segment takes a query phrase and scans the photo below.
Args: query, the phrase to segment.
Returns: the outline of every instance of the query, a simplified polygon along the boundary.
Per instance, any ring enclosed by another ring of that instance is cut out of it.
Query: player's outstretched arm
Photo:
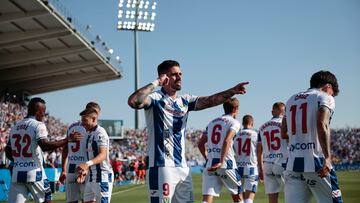
[[[317,116],[317,129],[319,142],[323,152],[325,159],[322,169],[318,171],[318,175],[323,178],[323,177],[327,177],[331,169],[331,161],[330,140],[330,130],[329,123],[331,115],[330,109],[324,106],[321,106],[318,111]]]
[[[236,133],[235,130],[231,129],[227,132],[227,133],[226,137],[225,137],[221,151],[220,161],[219,163],[212,166],[207,170],[210,171],[215,171],[222,166],[225,160],[226,155],[227,155],[230,148],[231,146],[232,148],[233,137],[234,137]]]
[[[198,143],[198,147],[200,152],[206,161],[207,157],[207,152],[205,146],[205,145],[207,141],[207,137],[204,133],[200,139],[199,139]]]
[[[54,150],[60,147],[62,147],[68,143],[68,142],[72,142],[79,141],[83,138],[83,135],[77,132],[73,132],[75,133],[69,134],[71,135],[65,138],[65,139],[54,141],[51,142],[46,139],[40,139],[38,142],[38,144],[43,151],[49,151]]]
[[[196,103],[195,110],[200,110],[208,108],[219,105],[223,103],[228,99],[232,97],[233,95],[238,94],[245,94],[246,92],[245,85],[249,84],[249,82],[242,82],[244,83],[240,83],[232,88],[229,89],[215,94],[210,96],[203,96],[199,97]]]
[[[149,97],[147,96],[158,86],[162,86],[162,85],[167,83],[169,81],[166,75],[164,74],[160,75],[161,76],[153,82],[137,90],[132,94],[129,96],[128,101],[128,105],[132,108],[136,109],[140,109],[148,107],[151,103],[151,101]]]

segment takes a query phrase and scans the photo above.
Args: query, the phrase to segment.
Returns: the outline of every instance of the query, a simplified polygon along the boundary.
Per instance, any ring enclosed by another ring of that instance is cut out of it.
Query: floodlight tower
[[[117,29],[122,30],[133,31],[134,35],[134,40],[135,62],[135,92],[139,87],[139,74],[140,70],[139,59],[139,50],[138,35],[138,31],[144,31],[149,32],[154,31],[155,25],[154,23],[156,14],[155,12],[157,5],[156,0],[119,0],[118,9],[119,7],[118,14],[118,18]],[[135,109],[135,128],[139,130],[139,111]]]

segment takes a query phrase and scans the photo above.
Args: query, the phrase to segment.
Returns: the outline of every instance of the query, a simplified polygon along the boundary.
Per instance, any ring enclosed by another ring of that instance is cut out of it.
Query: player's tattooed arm
[[[249,84],[247,83],[249,82],[243,82],[245,83],[240,83],[234,87],[229,89],[215,94],[210,96],[205,96],[199,97],[196,103],[195,110],[200,110],[216,106],[223,103],[228,99],[232,97],[233,95],[238,94],[245,94],[246,92],[245,85]]]
[[[168,78],[165,74],[161,74],[163,75],[160,75],[158,79],[157,79],[153,82],[137,90],[132,94],[129,96],[128,101],[128,105],[133,108],[136,109],[141,109],[147,107],[151,104],[151,101],[149,97],[147,96],[158,86],[163,86],[163,85],[168,83],[169,79]]]
[[[286,116],[284,116],[282,120],[281,129],[281,138],[284,139],[289,139],[288,134],[287,125]]]
[[[325,159],[325,161],[322,168],[318,173],[320,177],[326,177],[330,171],[331,169],[331,161],[330,140],[330,128],[329,123],[331,115],[330,109],[324,106],[321,106],[318,111],[317,116],[317,129],[319,142],[323,152]]]
[[[132,94],[128,99],[128,105],[133,108],[136,109],[141,109],[146,107],[150,105],[151,101],[149,97],[148,99],[148,95],[154,90],[156,86],[152,83],[149,84],[139,89]]]

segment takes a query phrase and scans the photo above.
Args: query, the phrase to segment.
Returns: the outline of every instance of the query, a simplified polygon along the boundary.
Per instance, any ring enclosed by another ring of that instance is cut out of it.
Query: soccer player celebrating
[[[234,143],[235,157],[238,169],[238,172],[243,182],[243,191],[246,191],[241,193],[242,199],[244,199],[244,203],[252,203],[255,197],[255,194],[257,190],[258,180],[258,163],[256,153],[257,136],[257,132],[252,129],[254,124],[254,118],[250,115],[245,115],[242,121],[243,129],[238,132],[234,138]]]
[[[84,192],[84,203],[102,202],[110,202],[111,198],[113,183],[113,171],[111,167],[109,156],[109,138],[104,128],[103,128],[97,124],[98,115],[98,111],[93,108],[87,108],[80,113],[82,125],[87,131],[86,144],[88,161],[84,163],[79,164],[76,169],[79,175],[77,181],[80,182],[84,181],[86,174],[89,169],[89,174],[86,180]]]
[[[177,92],[181,90],[182,82],[182,73],[178,62],[172,60],[168,60],[161,63],[158,67],[158,79],[134,92],[128,99],[129,106],[136,109],[145,109],[146,122],[149,135],[148,140],[148,160],[146,164],[149,168],[147,172],[149,179],[149,193],[151,202],[193,202],[193,191],[190,170],[186,163],[185,156],[185,130],[189,111],[200,110],[215,106],[221,104],[236,94],[242,94],[246,93],[245,86],[249,83],[241,83],[232,88],[210,96],[199,97],[187,94],[178,96]],[[153,91],[157,86],[161,86],[161,90]]]
[[[209,123],[205,131],[199,141],[198,147],[206,162],[205,166],[209,170],[204,170],[202,176],[202,192],[203,196],[202,203],[211,203],[214,196],[219,197],[221,190],[223,184],[226,187],[232,195],[233,202],[241,202],[239,189],[241,185],[240,179],[236,169],[236,165],[233,148],[232,149],[233,141],[232,143],[233,138],[240,128],[240,123],[235,119],[239,110],[239,101],[235,98],[231,98],[224,103],[223,106],[225,113],[223,116],[216,118]],[[207,149],[204,147],[207,142]]]
[[[285,170],[288,153],[287,146],[287,140],[281,138],[281,125],[283,117],[285,113],[285,104],[281,102],[277,102],[273,104],[272,111],[272,119],[262,125],[259,129],[257,149],[257,154],[259,165],[259,177],[261,181],[264,180],[265,188],[265,193],[268,194],[269,203],[278,203],[278,194],[283,191],[284,183],[283,171]]]
[[[320,71],[313,74],[310,81],[310,89],[296,94],[290,97],[286,104],[286,116],[283,120],[282,125],[282,138],[289,138],[289,155],[285,175],[285,202],[297,203],[300,202],[309,202],[313,195],[318,203],[339,202],[343,202],[336,175],[331,163],[330,144],[330,129],[329,124],[334,110],[335,104],[334,96],[338,94],[339,90],[336,76],[328,71]]]
[[[42,99],[37,97],[31,99],[28,105],[28,113],[26,117],[11,128],[9,139],[6,149],[6,155],[9,160],[13,161],[12,179],[8,203],[18,203],[25,202],[29,192],[30,192],[36,202],[51,202],[51,192],[49,183],[47,179],[43,165],[44,161],[43,151],[50,151],[63,146],[70,142],[77,141],[82,139],[82,135],[75,133],[68,137],[62,140],[58,140],[54,142],[49,142],[47,139],[48,133],[45,125],[42,121],[44,120],[46,108],[45,101]]]
[[[66,179],[66,198],[67,202],[76,203],[79,201],[83,200],[83,197],[85,185],[84,183],[77,183],[76,178],[77,180],[76,168],[78,165],[86,161],[88,161],[87,158],[86,135],[87,137],[86,130],[80,121],[76,122],[72,123],[69,127],[67,131],[67,136],[70,136],[70,134],[76,132],[84,136],[85,137],[81,140],[73,143],[69,143],[63,147],[62,158],[62,172],[60,178],[60,182],[64,184],[64,180]],[[86,109],[91,108],[97,111],[98,115],[100,112],[100,106],[94,102],[90,102],[86,105]]]

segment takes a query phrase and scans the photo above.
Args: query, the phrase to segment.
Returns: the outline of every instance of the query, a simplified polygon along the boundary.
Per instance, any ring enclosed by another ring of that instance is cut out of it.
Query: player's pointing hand
[[[247,84],[248,86],[249,82],[243,82],[241,83],[240,83],[233,88],[234,94],[245,94],[246,92],[245,84],[246,86]]]

